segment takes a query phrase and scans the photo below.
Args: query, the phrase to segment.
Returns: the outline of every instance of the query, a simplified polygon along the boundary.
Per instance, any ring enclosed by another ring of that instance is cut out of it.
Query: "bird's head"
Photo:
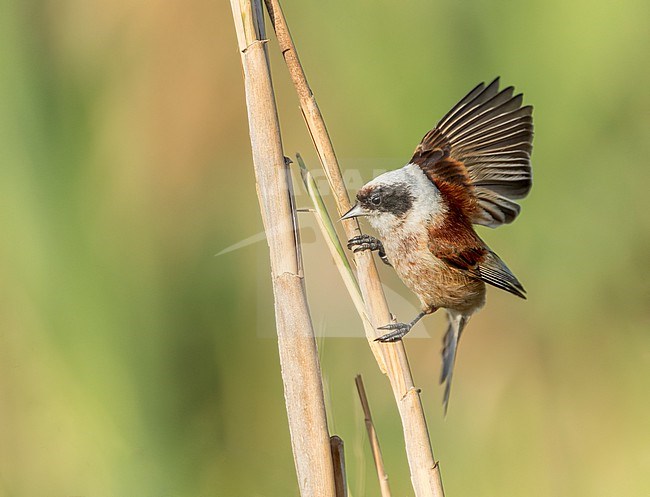
[[[416,166],[409,164],[403,168],[385,173],[375,178],[360,189],[357,194],[357,203],[340,219],[347,219],[366,215],[372,227],[384,236],[406,224],[426,223],[437,209],[439,193],[434,184],[428,180],[422,171]]]

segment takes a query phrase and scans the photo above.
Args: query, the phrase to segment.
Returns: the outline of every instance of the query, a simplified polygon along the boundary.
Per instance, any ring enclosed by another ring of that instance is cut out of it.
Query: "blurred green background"
[[[260,232],[239,60],[228,2],[199,0],[138,2],[3,0],[0,26],[0,495],[22,497],[75,496],[291,496],[297,491],[285,417],[264,241],[215,257],[223,249]],[[440,460],[448,496],[534,496],[647,497],[650,493],[650,167],[650,38],[648,1],[529,1],[302,2],[286,0],[284,10],[353,191],[377,170],[402,166],[421,137],[449,107],[477,83],[501,75],[503,84],[514,84],[535,107],[534,187],[515,225],[479,232],[520,278],[530,294],[527,302],[491,289],[486,308],[474,318],[461,345],[449,415],[443,420],[437,381],[444,315],[433,316],[406,342],[417,384],[421,387],[436,457]],[[353,380],[356,372],[364,375],[395,496],[411,495],[398,418],[386,379],[377,371],[357,318],[309,216],[304,217],[306,274],[324,373],[331,430],[345,440],[351,496],[379,495]],[[287,154],[301,151],[312,169],[318,166],[274,41],[270,45]],[[408,319],[417,302],[387,268],[382,268],[394,312]]]

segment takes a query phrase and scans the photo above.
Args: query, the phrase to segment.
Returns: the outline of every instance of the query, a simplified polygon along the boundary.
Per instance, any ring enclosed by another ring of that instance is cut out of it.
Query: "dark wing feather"
[[[473,223],[494,227],[513,221],[520,211],[519,205],[513,201],[525,197],[532,186],[532,172],[530,164],[530,154],[532,150],[533,127],[531,106],[522,106],[522,94],[513,96],[514,88],[510,86],[500,91],[498,78],[487,86],[482,82],[470,92],[441,119],[435,128],[426,134],[416,149],[411,162],[420,166],[433,182],[445,181],[466,187],[473,202],[468,215]]]
[[[468,272],[487,283],[513,294],[521,298],[526,299],[524,288],[501,259],[493,252],[488,250],[483,260]]]

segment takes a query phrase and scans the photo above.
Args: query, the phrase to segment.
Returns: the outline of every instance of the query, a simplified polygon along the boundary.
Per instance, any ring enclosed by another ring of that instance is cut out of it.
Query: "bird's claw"
[[[362,250],[379,250],[382,246],[381,242],[375,238],[369,235],[364,234],[353,237],[349,240],[347,244],[348,249],[352,250],[356,253]]]
[[[383,262],[391,267],[391,264],[388,259],[381,241],[369,235],[363,234],[354,237],[347,242],[347,247],[355,253],[365,250],[378,251],[378,254]]]
[[[392,330],[391,332],[381,336],[375,339],[375,341],[382,342],[394,342],[399,340],[403,338],[411,329],[412,325],[405,323],[392,323],[378,328],[378,330]]]

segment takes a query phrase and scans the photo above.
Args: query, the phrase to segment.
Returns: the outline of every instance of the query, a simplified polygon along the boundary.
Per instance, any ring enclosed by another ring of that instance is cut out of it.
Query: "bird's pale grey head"
[[[357,194],[357,204],[343,216],[343,219],[361,216],[367,216],[371,225],[383,236],[398,228],[406,223],[410,224],[425,221],[437,209],[439,192],[435,186],[416,165],[410,164],[403,168],[385,173],[375,178],[360,189]]]

